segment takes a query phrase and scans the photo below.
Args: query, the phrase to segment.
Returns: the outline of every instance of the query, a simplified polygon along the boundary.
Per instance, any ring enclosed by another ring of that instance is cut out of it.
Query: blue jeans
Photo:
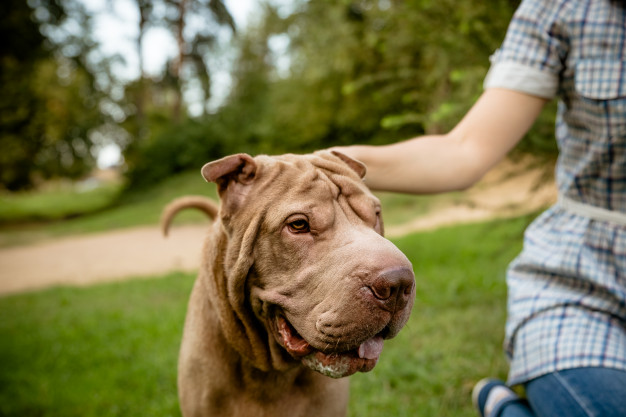
[[[503,407],[497,417],[622,417],[626,416],[626,371],[604,368],[577,368],[548,374],[530,381],[525,385],[527,400],[512,401]]]

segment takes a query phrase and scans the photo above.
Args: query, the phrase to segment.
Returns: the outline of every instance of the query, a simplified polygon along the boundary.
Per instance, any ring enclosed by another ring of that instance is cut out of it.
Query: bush
[[[128,158],[129,168],[127,175],[129,189],[144,188],[149,185],[159,182],[172,175],[194,168],[199,168],[208,161],[219,158],[225,155],[227,146],[220,138],[212,134],[212,121],[200,121],[191,119],[181,124],[172,124],[132,149],[128,150],[127,154],[133,155]]]

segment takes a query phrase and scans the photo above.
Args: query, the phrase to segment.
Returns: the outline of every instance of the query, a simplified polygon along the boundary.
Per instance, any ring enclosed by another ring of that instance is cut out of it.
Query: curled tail
[[[218,211],[218,205],[212,200],[206,197],[200,196],[185,196],[176,199],[169,203],[163,210],[160,222],[162,232],[164,236],[168,236],[168,231],[172,220],[178,212],[184,209],[191,208],[199,209],[208,215],[212,219],[216,218]]]

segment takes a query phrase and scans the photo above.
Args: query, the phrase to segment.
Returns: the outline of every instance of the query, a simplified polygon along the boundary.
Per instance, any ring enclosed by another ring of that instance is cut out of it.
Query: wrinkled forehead
[[[286,155],[278,157],[263,157],[258,160],[260,168],[258,187],[252,200],[256,211],[260,210],[266,222],[272,225],[278,225],[291,214],[302,213],[316,217],[333,216],[329,214],[337,207],[351,218],[355,216],[370,223],[380,209],[380,203],[364,184],[360,176],[339,159],[335,161],[329,158],[320,158],[315,155],[294,156]],[[249,204],[245,211],[252,209]],[[257,215],[250,211],[249,215]]]
[[[320,189],[326,189],[330,194],[331,198],[336,199],[340,197],[351,199],[358,198],[376,199],[356,173],[346,164],[337,158],[321,156],[317,154],[299,155],[288,154],[275,157],[267,157],[263,163],[271,178],[273,172],[276,177],[274,181],[285,184],[286,191],[305,191],[313,188]]]

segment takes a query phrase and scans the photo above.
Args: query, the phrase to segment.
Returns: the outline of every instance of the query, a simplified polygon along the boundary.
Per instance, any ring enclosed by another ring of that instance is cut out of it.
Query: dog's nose
[[[393,312],[401,310],[407,305],[412,293],[414,282],[414,275],[412,270],[408,268],[402,267],[383,271],[374,281],[369,287],[376,298],[385,309]]]

